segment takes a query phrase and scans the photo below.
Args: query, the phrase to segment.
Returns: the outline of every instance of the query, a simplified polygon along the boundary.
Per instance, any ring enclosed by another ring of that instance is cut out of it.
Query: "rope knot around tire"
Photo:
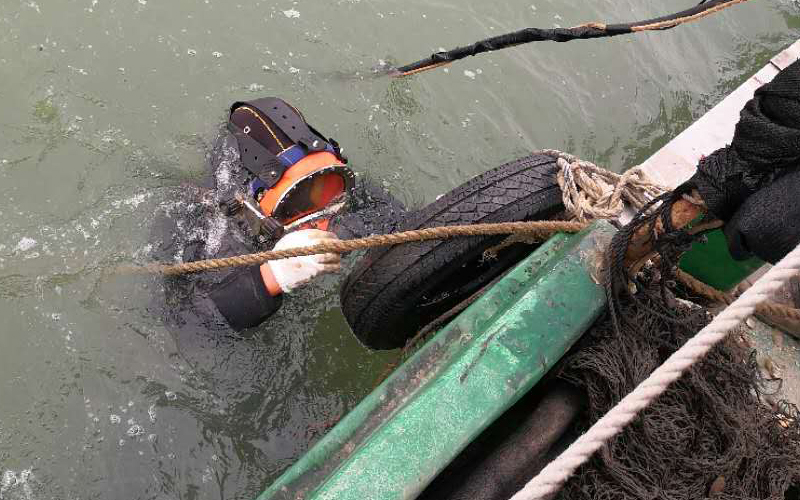
[[[558,167],[557,180],[563,194],[563,202],[566,209],[577,221],[586,222],[598,219],[615,219],[621,215],[625,206],[625,202],[638,211],[654,199],[664,194],[666,189],[653,182],[640,167],[629,169],[623,174],[618,174],[600,167],[593,163],[564,152],[552,149],[545,149],[537,152],[555,158]]]

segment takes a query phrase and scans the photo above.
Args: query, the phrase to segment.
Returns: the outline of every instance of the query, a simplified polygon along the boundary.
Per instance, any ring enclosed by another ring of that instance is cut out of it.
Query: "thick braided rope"
[[[152,264],[138,267],[130,266],[121,269],[127,272],[140,272],[159,273],[167,275],[175,275],[212,270],[229,267],[236,267],[260,264],[270,260],[276,260],[302,256],[329,253],[343,253],[376,247],[390,246],[406,243],[469,236],[483,236],[507,234],[525,234],[539,236],[544,238],[558,232],[575,233],[587,227],[586,223],[567,221],[532,221],[448,226],[422,229],[383,235],[377,235],[351,240],[335,240],[310,246],[264,252],[218,259],[214,259],[170,265]]]
[[[599,219],[611,219],[619,217],[625,208],[624,201],[638,211],[653,199],[666,192],[666,189],[651,181],[642,169],[637,167],[629,169],[622,175],[602,168],[589,161],[582,160],[570,154],[557,150],[545,149],[535,152],[555,158],[559,169],[557,176],[558,183],[562,191],[562,199],[566,209],[579,221],[584,222]]]
[[[711,300],[729,305],[735,301],[735,297],[727,293],[725,293],[698,280],[689,274],[678,268],[675,270],[676,276],[681,282],[697,293]],[[756,308],[756,313],[771,316],[779,316],[795,320],[800,321],[800,309],[790,307],[785,305],[770,301],[765,301]]]
[[[800,271],[800,246],[798,246],[722,312],[708,325],[671,356],[644,381],[599,420],[556,459],[548,465],[521,490],[513,496],[510,500],[525,500],[544,499],[557,492],[579,466],[589,460],[591,456],[636,417],[640,411],[661,395],[671,383],[679,379],[687,369],[702,359],[716,344],[725,339],[729,332],[757,310],[759,305]]]

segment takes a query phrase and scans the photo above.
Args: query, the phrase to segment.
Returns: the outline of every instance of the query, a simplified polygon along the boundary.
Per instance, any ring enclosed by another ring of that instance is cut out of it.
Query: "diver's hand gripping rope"
[[[587,23],[575,27],[547,29],[537,28],[527,28],[519,31],[482,40],[470,45],[443,52],[438,52],[427,58],[399,68],[393,72],[393,76],[406,76],[445,65],[457,60],[482,53],[489,52],[537,41],[549,41],[564,42],[580,39],[600,38],[645,31],[670,29],[679,25],[694,21],[734,5],[745,2],[749,0],[713,0],[702,2],[694,7],[680,12],[649,20],[621,24]]]

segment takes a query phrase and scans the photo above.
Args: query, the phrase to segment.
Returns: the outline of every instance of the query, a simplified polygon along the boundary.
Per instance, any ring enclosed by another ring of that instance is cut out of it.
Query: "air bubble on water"
[[[147,4],[147,0],[138,0],[138,3],[143,6],[145,6]]]
[[[299,73],[300,71],[300,69],[290,66],[288,70],[291,73]]]
[[[144,429],[141,425],[137,424],[133,424],[127,431],[127,435],[130,437],[135,437],[140,436],[144,434]]]
[[[248,90],[252,92],[259,92],[264,90],[264,85],[256,83],[253,83],[248,86]]]
[[[23,237],[17,244],[14,250],[23,252],[33,249],[37,244],[37,240],[27,237]]]
[[[120,439],[118,443],[119,446],[123,446],[125,445],[125,441],[124,439]]]
[[[164,393],[167,399],[171,401],[175,401],[177,398],[177,394],[173,391],[165,391],[165,393]]]
[[[213,53],[212,51],[212,56],[216,58],[220,58],[224,55],[221,52],[215,51]]]
[[[198,53],[197,52],[195,49],[191,49],[191,48],[187,50],[187,54],[190,56],[194,56]]]
[[[300,16],[300,12],[295,9],[291,9],[283,11],[283,14],[288,18],[299,18]]]
[[[119,424],[121,421],[120,415],[112,414],[109,417],[109,421],[113,424]]]
[[[464,75],[469,78],[474,80],[476,77],[476,73],[470,70],[464,70]]]

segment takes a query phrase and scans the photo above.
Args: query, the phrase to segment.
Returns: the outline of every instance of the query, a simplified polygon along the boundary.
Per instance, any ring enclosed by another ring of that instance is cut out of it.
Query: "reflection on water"
[[[0,319],[0,498],[253,498],[368,392],[394,354],[368,352],[351,336],[338,308],[338,277],[333,276],[287,300],[283,309],[253,335],[242,339],[193,326],[176,335],[164,324],[166,296],[158,278],[114,274],[119,263],[146,260],[153,250],[152,226],[157,213],[182,210],[205,180],[207,155],[231,101],[277,94],[299,107],[319,129],[344,144],[356,172],[377,181],[410,204],[425,203],[478,173],[540,147],[564,149],[619,170],[646,158],[799,35],[800,17],[795,2],[750,2],[704,21],[667,32],[601,41],[533,45],[477,57],[408,79],[394,80],[375,72],[376,66],[409,63],[433,52],[525,26],[571,25],[587,21],[642,19],[663,13],[650,2],[603,0],[591,3],[562,0],[487,2],[334,0],[203,2],[68,0],[57,2],[4,0],[0,5]]]

